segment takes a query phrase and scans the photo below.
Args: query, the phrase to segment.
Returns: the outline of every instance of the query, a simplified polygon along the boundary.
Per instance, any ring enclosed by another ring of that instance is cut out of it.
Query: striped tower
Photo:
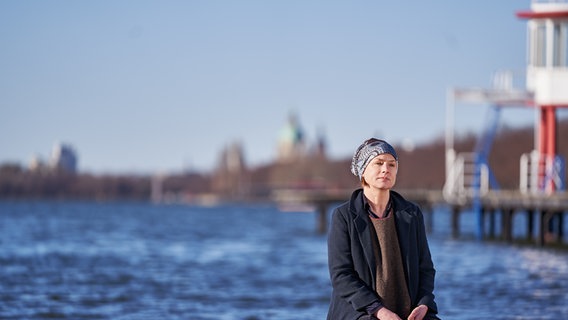
[[[528,53],[526,80],[527,90],[533,94],[534,99],[533,103],[538,113],[536,118],[535,145],[539,161],[538,185],[540,190],[548,193],[552,193],[563,186],[561,182],[564,178],[558,175],[559,158],[557,154],[557,108],[568,108],[568,0],[533,0],[530,10],[516,12],[517,17],[527,20],[528,43],[527,48]]]

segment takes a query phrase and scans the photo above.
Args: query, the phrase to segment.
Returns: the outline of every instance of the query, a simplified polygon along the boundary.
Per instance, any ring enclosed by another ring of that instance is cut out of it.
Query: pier
[[[431,232],[433,228],[432,224],[435,206],[445,206],[451,207],[451,233],[453,238],[459,238],[462,232],[460,224],[460,215],[465,214],[475,215],[475,230],[468,230],[475,233],[478,240],[501,240],[509,243],[520,241],[531,243],[538,246],[551,245],[568,245],[568,241],[563,233],[565,216],[568,211],[568,192],[543,195],[525,194],[516,190],[507,191],[503,190],[488,192],[477,200],[473,197],[456,199],[449,201],[444,197],[442,190],[420,189],[408,189],[406,190],[396,190],[407,199],[419,205],[424,213],[427,231]],[[316,232],[323,234],[327,232],[329,211],[332,207],[348,200],[353,190],[296,190],[290,189],[273,192],[273,198],[275,202],[280,204],[307,205],[313,206],[316,216]],[[526,214],[526,234],[521,238],[513,238],[514,217],[518,214]],[[477,204],[480,210],[473,210]]]
[[[491,192],[481,198],[481,209],[478,213],[476,231],[480,238],[500,239],[505,241],[524,240],[513,238],[513,223],[515,214],[522,214],[526,215],[525,241],[539,245],[552,244],[568,244],[564,237],[564,216],[568,210],[568,192],[545,195],[524,194],[517,191],[500,191],[498,192]],[[458,206],[452,210],[452,216],[459,215],[461,210]],[[496,224],[500,224],[500,234],[496,234]],[[495,220],[500,214],[500,221]]]
[[[284,205],[295,205],[299,204],[313,206],[316,212],[316,226],[317,232],[322,234],[327,232],[328,223],[327,219],[329,209],[334,206],[349,200],[354,189],[342,190],[332,189],[334,190],[308,190],[287,189],[283,190],[278,190],[273,192],[272,198],[277,204]],[[405,198],[419,205],[423,210],[429,214],[433,212],[433,207],[443,202],[443,196],[442,191],[423,189],[411,189],[407,190],[398,190]],[[431,230],[431,225],[426,226]]]

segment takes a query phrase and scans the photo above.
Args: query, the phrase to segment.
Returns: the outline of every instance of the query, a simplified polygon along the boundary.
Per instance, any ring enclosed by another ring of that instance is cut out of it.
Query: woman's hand
[[[377,311],[375,316],[376,316],[377,319],[384,320],[402,320],[399,316],[385,307],[383,307]]]
[[[408,320],[422,320],[426,314],[428,310],[428,307],[424,305],[419,305],[412,311],[408,318]]]

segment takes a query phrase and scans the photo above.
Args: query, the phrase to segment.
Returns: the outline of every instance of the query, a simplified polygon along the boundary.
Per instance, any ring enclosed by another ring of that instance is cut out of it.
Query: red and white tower
[[[557,119],[556,112],[558,108],[568,108],[568,0],[532,0],[531,9],[517,12],[517,17],[528,20],[527,32],[528,34],[526,84],[527,90],[532,93],[534,99],[533,103],[538,112],[537,125],[535,132],[535,149],[540,160],[539,179],[538,184],[541,190],[552,192],[559,187],[555,181],[554,173],[557,162]]]

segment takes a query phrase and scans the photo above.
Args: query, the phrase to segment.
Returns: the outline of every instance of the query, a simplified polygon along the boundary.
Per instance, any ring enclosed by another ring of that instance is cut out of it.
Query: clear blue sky
[[[297,113],[309,144],[313,143],[319,131],[325,135],[329,153],[334,158],[349,157],[360,142],[373,135],[385,138],[395,145],[407,140],[419,145],[444,135],[446,90],[450,87],[490,87],[493,74],[499,70],[512,70],[524,79],[526,22],[517,18],[514,12],[530,8],[530,1],[459,1],[451,0],[419,1],[250,0],[152,1],[26,1],[0,0],[0,162],[18,162],[26,166],[34,154],[47,159],[54,144],[59,141],[71,144],[79,154],[79,170],[95,173],[150,173],[158,171],[211,170],[216,164],[219,151],[234,140],[242,142],[247,163],[252,166],[273,161],[279,132],[291,111]],[[460,130],[480,130],[486,106],[462,106],[456,110],[456,123]],[[508,110],[502,114],[505,123],[532,125],[534,114],[526,110]]]

